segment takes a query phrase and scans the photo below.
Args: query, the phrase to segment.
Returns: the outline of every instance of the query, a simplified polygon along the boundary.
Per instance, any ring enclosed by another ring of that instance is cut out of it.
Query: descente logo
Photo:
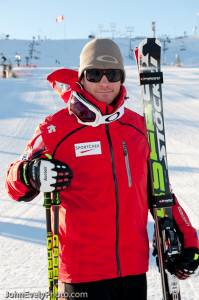
[[[84,156],[89,155],[97,155],[102,153],[101,150],[101,142],[99,141],[94,141],[96,142],[79,143],[74,145],[75,149],[75,153],[76,157]]]

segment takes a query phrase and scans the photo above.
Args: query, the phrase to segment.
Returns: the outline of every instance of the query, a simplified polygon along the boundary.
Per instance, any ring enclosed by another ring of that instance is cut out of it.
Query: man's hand
[[[170,262],[168,262],[167,267],[168,271],[172,274],[173,274],[177,275],[175,276],[182,280],[186,279],[192,275],[193,274],[194,274],[199,265],[199,250],[195,248],[187,248],[183,249],[181,254],[173,260]]]
[[[50,160],[39,158],[41,159],[35,159],[30,161],[24,162],[23,168],[21,176],[22,180],[27,186],[29,185],[33,188],[41,192],[48,192],[61,191],[70,185],[71,180],[73,176],[72,172],[69,166],[59,161],[54,159]]]

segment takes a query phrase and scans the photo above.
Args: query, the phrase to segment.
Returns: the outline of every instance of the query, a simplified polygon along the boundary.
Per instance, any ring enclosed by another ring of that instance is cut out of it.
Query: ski
[[[159,41],[155,38],[148,38],[143,40],[135,50],[135,55],[138,68],[139,78],[142,92],[144,116],[147,131],[147,135],[150,147],[150,154],[149,167],[151,191],[152,210],[155,223],[155,243],[157,251],[158,261],[162,287],[163,300],[181,300],[179,282],[176,276],[171,274],[167,271],[166,266],[168,261],[172,262],[176,255],[179,255],[181,250],[181,245],[177,234],[172,216],[172,205],[175,203],[170,189],[168,170],[166,147],[165,133],[163,109],[162,92],[163,74],[161,71],[161,46]]]

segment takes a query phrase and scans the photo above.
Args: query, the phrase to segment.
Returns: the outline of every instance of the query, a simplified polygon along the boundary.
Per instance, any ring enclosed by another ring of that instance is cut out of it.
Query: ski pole
[[[43,205],[46,209],[46,222],[47,240],[47,248],[48,266],[48,290],[49,292],[48,296],[48,300],[52,300],[53,290],[53,247],[52,249],[53,241],[53,237],[51,223],[51,205],[52,207],[51,198],[51,194],[49,193],[44,193],[44,203]]]
[[[58,192],[52,192],[51,195],[51,202],[53,206],[54,210],[54,225],[53,244],[53,300],[59,299],[58,298],[58,284],[59,266],[59,235],[58,237],[59,229],[59,211],[60,197]]]
[[[58,192],[52,192],[48,193],[44,193],[44,205],[46,208],[46,218],[47,234],[47,238],[48,260],[48,282],[49,294],[48,299],[50,300],[54,300],[58,299],[58,286],[59,264],[59,235],[58,237],[59,231],[59,211],[60,197]],[[54,230],[52,234],[51,215],[51,208],[53,205],[54,213]],[[52,156],[50,154],[46,153],[45,155],[48,159],[52,159]]]

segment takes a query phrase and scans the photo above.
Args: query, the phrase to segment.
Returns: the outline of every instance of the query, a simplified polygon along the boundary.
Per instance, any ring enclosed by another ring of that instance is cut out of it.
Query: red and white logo
[[[97,155],[102,154],[101,149],[101,142],[99,141],[94,141],[96,142],[79,143],[74,145],[75,149],[75,153],[76,157],[91,155]]]

